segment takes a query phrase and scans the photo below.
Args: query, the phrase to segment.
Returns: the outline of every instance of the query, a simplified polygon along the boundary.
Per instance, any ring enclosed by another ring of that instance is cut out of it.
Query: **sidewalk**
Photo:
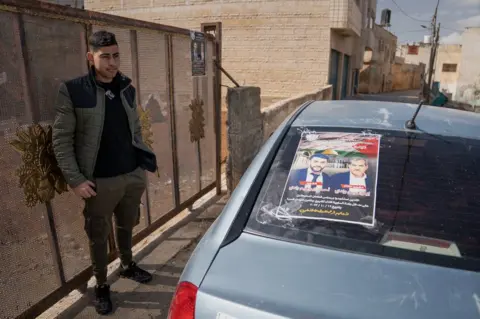
[[[120,278],[116,274],[112,274],[109,280],[112,292],[111,296],[114,307],[113,313],[107,316],[110,318],[134,319],[149,318],[163,319],[167,317],[168,310],[176,285],[185,265],[199,240],[223,209],[229,197],[225,194],[219,197],[213,198],[214,203],[209,203],[196,209],[188,216],[177,222],[178,227],[170,226],[175,231],[166,238],[159,239],[160,243],[149,245],[154,247],[141,248],[144,250],[151,249],[145,253],[137,252],[137,256],[144,256],[135,258],[139,265],[153,274],[153,281],[144,286],[132,281]],[[87,293],[67,307],[63,306],[64,310],[60,314],[46,313],[40,317],[51,318],[76,318],[80,319],[93,318],[105,318],[96,314],[92,303],[93,291],[90,286]]]

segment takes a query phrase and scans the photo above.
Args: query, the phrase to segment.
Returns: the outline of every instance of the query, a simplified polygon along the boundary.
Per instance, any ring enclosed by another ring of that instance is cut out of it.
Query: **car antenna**
[[[411,120],[408,120],[405,125],[406,125],[406,128],[411,129],[416,129],[417,127],[415,121],[416,118],[421,108],[424,103],[424,100],[421,100]]]

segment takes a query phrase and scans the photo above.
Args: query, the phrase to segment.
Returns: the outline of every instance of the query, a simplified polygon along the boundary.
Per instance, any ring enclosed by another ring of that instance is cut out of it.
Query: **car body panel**
[[[262,147],[243,176],[235,189],[232,193],[228,202],[213,224],[209,228],[196,247],[182,273],[180,281],[188,281],[199,287],[203,278],[226,236],[245,198],[249,192],[253,181],[263,165],[273,146],[280,136],[283,128],[285,128],[290,119],[296,114],[292,113],[269,138]],[[309,104],[309,101],[303,105]]]
[[[223,319],[258,318],[320,318],[324,319],[371,318],[480,318],[480,278],[478,273],[343,251],[287,242],[259,236],[240,231],[233,240],[227,240],[238,217],[250,213],[241,209],[248,198],[256,197],[253,185],[261,170],[270,165],[267,160],[290,127],[318,126],[329,127],[350,127],[367,129],[382,129],[406,131],[404,123],[412,117],[417,106],[413,104],[361,101],[317,101],[303,104],[304,111],[291,114],[265,143],[243,176],[224,209],[196,247],[183,272],[179,281],[188,281],[199,287],[196,306],[196,319],[215,318],[218,313],[224,314]],[[472,138],[480,138],[479,114],[429,106],[423,106],[417,118],[418,129],[430,134],[448,135]]]
[[[360,319],[387,318],[391,319],[422,318],[448,319],[455,318],[480,318],[480,277],[477,273],[404,261],[301,244],[286,242],[247,233],[243,233],[239,238],[227,246],[221,248],[199,289],[195,319],[214,318],[220,312],[235,318],[291,318]]]
[[[406,121],[411,119],[418,105],[405,103],[384,102],[374,101],[350,101],[343,100],[339,101],[316,101],[311,104],[297,117],[292,126],[296,127],[309,126],[338,127],[351,127],[369,129],[382,129],[408,131],[405,127]],[[472,138],[480,138],[480,113],[475,113],[439,107],[424,105],[421,108],[416,119],[418,129],[429,134],[454,136]]]

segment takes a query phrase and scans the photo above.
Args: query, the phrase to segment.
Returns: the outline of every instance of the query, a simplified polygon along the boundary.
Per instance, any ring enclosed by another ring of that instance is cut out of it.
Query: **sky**
[[[438,0],[377,0],[377,23],[380,23],[381,11],[386,8],[391,9],[391,26],[389,30],[397,36],[399,44],[417,42],[423,41],[425,35],[430,35],[431,31],[421,27],[422,24],[429,27]],[[437,21],[441,23],[440,34],[440,42],[448,44],[459,44],[461,40],[461,35],[465,27],[480,27],[480,0],[440,0],[440,3],[437,16]]]

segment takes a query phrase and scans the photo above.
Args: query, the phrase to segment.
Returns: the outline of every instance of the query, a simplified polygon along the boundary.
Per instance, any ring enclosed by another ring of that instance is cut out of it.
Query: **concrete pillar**
[[[263,144],[263,117],[261,111],[260,87],[236,87],[234,88],[229,88],[227,94],[227,130],[228,148],[229,154],[227,160],[226,174],[227,178],[227,187],[229,192],[232,192],[239,182],[242,176]]]

